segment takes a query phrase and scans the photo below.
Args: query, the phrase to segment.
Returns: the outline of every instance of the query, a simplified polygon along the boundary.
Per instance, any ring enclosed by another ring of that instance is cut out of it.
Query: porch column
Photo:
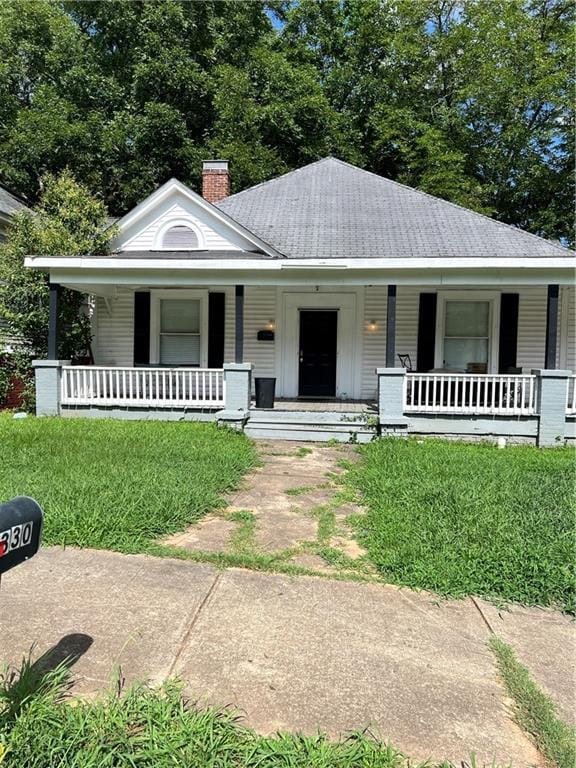
[[[35,375],[36,416],[55,416],[60,414],[62,365],[70,365],[70,360],[42,359],[32,361]]]
[[[59,284],[49,283],[49,316],[48,339],[48,352],[47,356],[49,360],[56,360],[58,356],[59,326],[58,308],[60,288]]]
[[[400,367],[382,368],[375,369],[378,381],[378,416],[381,435],[407,435],[408,419],[404,413],[404,393],[406,370]]]
[[[387,290],[387,313],[386,336],[386,368],[394,368],[396,355],[395,350],[396,326],[396,303],[397,285],[388,285]]]
[[[239,364],[243,362],[244,321],[244,285],[235,285],[235,363]]]
[[[241,364],[233,363],[226,363],[224,367],[225,405],[224,409],[216,414],[217,423],[238,430],[242,430],[249,416],[251,397],[252,364],[248,363]]]
[[[556,368],[557,345],[558,317],[559,293],[559,284],[548,284],[547,305],[546,328],[545,359],[544,364],[546,370],[551,370]]]
[[[568,370],[548,370],[536,369],[531,372],[537,376],[537,407],[539,420],[538,431],[538,446],[543,447],[556,447],[564,445],[566,433],[566,416],[569,380],[572,372]]]

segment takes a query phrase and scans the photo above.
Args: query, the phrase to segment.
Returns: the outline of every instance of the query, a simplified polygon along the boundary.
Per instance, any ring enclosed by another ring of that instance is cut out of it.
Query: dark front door
[[[300,310],[299,373],[299,397],[334,397],[336,393],[336,365],[338,312],[334,310]]]

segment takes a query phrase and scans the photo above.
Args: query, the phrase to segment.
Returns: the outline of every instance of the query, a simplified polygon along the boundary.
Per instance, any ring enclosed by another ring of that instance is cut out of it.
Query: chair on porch
[[[400,365],[408,372],[413,372],[413,368],[410,355],[408,354],[397,354],[400,361]]]

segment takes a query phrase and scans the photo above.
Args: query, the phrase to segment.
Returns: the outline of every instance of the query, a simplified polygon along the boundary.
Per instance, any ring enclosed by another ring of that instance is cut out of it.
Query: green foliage
[[[232,160],[234,192],[331,153],[381,174],[550,237],[572,239],[573,164],[572,37],[575,4],[561,0],[278,0],[264,2],[157,0],[153,2],[65,0],[61,2],[0,2],[0,179],[34,201],[40,193],[42,175],[67,168],[120,215],[173,175],[198,190],[200,160],[212,154]],[[271,14],[282,23],[272,26]]]
[[[222,506],[221,494],[236,487],[241,477],[256,461],[254,447],[244,436],[212,425],[158,422],[96,421],[64,419],[29,419],[18,421],[0,416],[0,498],[10,498],[17,495],[30,495],[39,501],[46,513],[43,539],[45,543],[110,549],[127,552],[145,552],[157,538],[183,529],[210,510]]]
[[[117,767],[166,768],[177,765],[199,768],[275,768],[281,765],[297,768],[407,768],[410,763],[395,749],[363,733],[357,732],[338,742],[331,742],[324,734],[308,735],[281,733],[271,737],[260,736],[239,723],[236,713],[231,710],[200,709],[184,699],[180,682],[170,680],[157,690],[138,684],[119,695],[117,686],[105,699],[76,701],[72,707],[61,697],[68,683],[65,675],[58,672],[47,674],[35,693],[31,691],[25,707],[18,709],[16,717],[9,718],[1,739],[5,742],[4,767],[46,768],[50,766],[80,766],[90,768],[112,765]],[[18,675],[1,687],[5,691],[18,682]],[[20,674],[25,678],[30,674],[26,665]],[[0,709],[0,723],[4,715]]]
[[[558,718],[555,705],[533,681],[527,668],[519,662],[512,648],[495,635],[490,640],[490,646],[497,659],[499,670],[511,699],[514,703],[517,722],[526,731],[532,735],[538,747],[551,765],[557,768],[573,768],[576,763],[576,730],[571,728]]]
[[[106,253],[108,243],[114,231],[106,228],[107,214],[104,204],[92,197],[84,186],[76,182],[68,170],[58,176],[46,175],[43,180],[43,194],[33,212],[23,211],[14,216],[8,241],[0,247],[0,314],[7,322],[6,335],[19,340],[30,356],[45,356],[47,349],[49,302],[48,276],[39,270],[24,268],[24,257],[28,255],[57,255],[62,257]],[[62,289],[59,312],[61,326],[59,356],[64,359],[88,356],[91,337],[89,317],[82,310],[86,298],[78,292]]]
[[[576,569],[574,563],[575,521],[573,491],[574,453],[572,449],[541,450],[531,447],[511,447],[503,451],[489,445],[470,445],[431,440],[420,442],[413,440],[383,439],[362,449],[363,461],[351,467],[346,479],[362,496],[369,511],[355,520],[361,542],[383,578],[390,582],[457,597],[471,594],[524,603],[556,606],[572,612],[576,609]]]
[[[345,3],[298,0],[291,4],[283,36],[294,56],[314,61],[332,105],[347,115],[352,125],[351,135],[358,136],[364,165],[376,172],[546,236],[572,239],[573,149],[572,67],[571,63],[574,5],[560,0],[451,0],[349,0]]]

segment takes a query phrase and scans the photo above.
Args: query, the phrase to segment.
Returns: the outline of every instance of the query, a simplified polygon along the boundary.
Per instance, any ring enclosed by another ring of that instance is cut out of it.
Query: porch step
[[[373,439],[376,432],[375,425],[367,423],[366,417],[358,412],[352,412],[348,413],[338,412],[264,410],[252,409],[244,430],[246,434],[253,438],[274,439],[282,439],[298,441],[320,441],[336,440],[340,442],[353,442],[366,443]]]

